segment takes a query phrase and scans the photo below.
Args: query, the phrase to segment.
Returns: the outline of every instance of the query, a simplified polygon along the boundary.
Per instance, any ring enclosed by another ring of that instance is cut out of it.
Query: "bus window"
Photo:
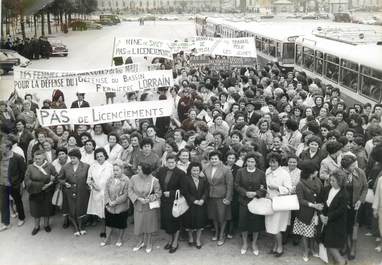
[[[265,38],[262,38],[262,52],[266,53],[264,54],[269,54],[269,40]]]
[[[273,40],[269,40],[269,53],[272,57],[276,57],[276,42]]]
[[[323,53],[319,51],[317,51],[315,52],[316,58],[315,72],[321,75],[323,74]]]
[[[282,56],[283,54],[283,59],[292,59],[293,61],[294,55],[294,43],[283,43],[282,46],[283,44]]]
[[[276,52],[276,56],[277,58],[281,58],[282,50],[282,44],[279,42],[277,42],[276,45],[277,45]]]
[[[296,45],[296,52],[295,61],[297,65],[301,65],[302,63],[302,46],[300,45]]]
[[[369,67],[362,66],[361,77],[361,93],[366,96],[369,97],[378,102],[381,100],[382,80],[382,72],[380,71],[375,70]]]
[[[338,82],[339,72],[339,58],[335,56],[328,54],[326,54],[325,57],[325,76],[329,79],[337,83]]]
[[[341,62],[340,81],[341,84],[350,89],[354,91],[357,91],[358,87],[358,64],[352,62],[347,60],[342,59]]]
[[[313,71],[314,65],[314,50],[306,47],[303,47],[303,67],[311,71]]]
[[[256,50],[261,51],[262,50],[261,45],[262,47],[262,43],[261,38],[257,37],[255,39]]]

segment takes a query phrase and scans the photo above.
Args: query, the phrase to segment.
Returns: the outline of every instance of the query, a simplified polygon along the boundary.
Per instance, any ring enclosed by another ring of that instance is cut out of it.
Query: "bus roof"
[[[342,42],[315,36],[312,34],[297,38],[296,43],[307,47],[313,49],[321,51],[321,52],[331,54],[350,61],[382,71],[382,60],[379,58],[382,58],[382,46],[375,44],[362,44],[354,45],[347,43]]]

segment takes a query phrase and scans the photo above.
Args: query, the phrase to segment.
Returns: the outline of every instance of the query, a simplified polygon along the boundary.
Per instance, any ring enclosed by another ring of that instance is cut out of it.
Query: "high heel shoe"
[[[277,258],[282,256],[283,255],[283,251],[279,252],[276,251],[274,255],[274,257],[276,257]]]
[[[124,244],[123,243],[119,241],[115,244],[117,246],[115,247],[120,247]]]
[[[199,249],[203,248],[202,247],[202,244],[198,245],[199,244],[196,244],[196,248]]]
[[[137,251],[144,247],[144,242],[142,242],[137,245],[137,246],[133,248],[133,251]]]
[[[175,246],[177,247],[172,247],[172,245],[169,251],[169,253],[175,253],[177,250],[179,245]]]
[[[164,247],[165,250],[169,250],[171,247],[171,243],[167,243]]]
[[[152,247],[148,248],[145,249],[146,253],[149,253],[147,254],[151,253],[152,249]]]
[[[37,227],[36,227],[33,229],[31,235],[32,233],[32,236],[36,235],[40,230],[40,226],[39,226]]]

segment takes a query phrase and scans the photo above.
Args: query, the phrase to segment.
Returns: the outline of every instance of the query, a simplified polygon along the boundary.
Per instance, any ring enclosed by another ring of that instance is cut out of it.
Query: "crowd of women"
[[[355,258],[360,225],[379,242],[382,225],[382,104],[348,105],[342,101],[339,90],[311,79],[302,72],[283,72],[270,63],[263,68],[245,68],[216,72],[203,67],[190,67],[184,54],[174,56],[175,87],[159,88],[158,92],[128,93],[127,100],[171,99],[175,113],[170,117],[120,121],[108,124],[65,126],[42,128],[38,125],[35,112],[38,106],[29,95],[12,103],[0,102],[1,126],[3,132],[0,186],[3,230],[9,229],[11,205],[9,197],[13,199],[19,219],[18,225],[23,225],[25,217],[20,191],[24,185],[29,197],[30,214],[34,219],[33,235],[39,234],[41,217],[45,232],[52,231],[49,218],[58,212],[52,204],[61,205],[60,214],[64,215],[64,228],[72,227],[74,236],[85,236],[87,227],[100,224],[101,247],[113,243],[120,247],[126,239],[124,234],[130,219],[134,221],[134,232],[140,239],[133,251],[144,249],[149,254],[152,250],[154,233],[162,228],[169,236],[164,248],[171,253],[177,252],[180,237],[187,237],[188,245],[199,249],[210,240],[221,246],[236,234],[241,232],[242,244],[239,252],[244,255],[250,250],[256,256],[260,254],[259,247],[265,232],[271,235],[273,242],[269,254],[278,257],[283,255],[285,242],[289,239],[295,244],[302,242],[302,256],[305,261],[316,255],[321,242],[339,265]],[[247,206],[253,199],[268,198],[274,201],[279,197],[296,193],[300,210],[281,210],[266,215],[254,214]],[[181,216],[173,217],[173,202],[184,196],[189,208]],[[72,107],[84,107],[84,94],[78,94],[78,101],[73,102]],[[206,227],[213,232],[210,239],[201,236]],[[58,190],[63,190],[62,206],[59,202]],[[376,251],[381,251],[381,244],[376,242]]]

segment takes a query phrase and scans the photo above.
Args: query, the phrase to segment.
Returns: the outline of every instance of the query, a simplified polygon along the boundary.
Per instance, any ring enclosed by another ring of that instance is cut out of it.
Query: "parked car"
[[[301,16],[302,15],[295,14],[291,14],[286,16],[287,19],[291,19],[300,18]]]
[[[51,43],[52,49],[51,56],[64,56],[64,57],[68,56],[69,52],[66,46],[59,40],[50,40],[50,45]]]
[[[10,57],[18,58],[20,61],[20,67],[27,67],[31,62],[30,60],[21,55],[17,52],[13,50],[5,49],[0,49],[0,51],[4,53]]]
[[[86,25],[87,29],[94,29],[98,30],[103,28],[104,27],[100,24],[93,21],[86,21]]]
[[[13,67],[15,66],[19,66],[20,64],[20,59],[10,55],[9,53],[5,52],[2,51],[4,50],[0,50],[0,74],[7,74],[8,72],[13,71]]]
[[[318,19],[318,15],[314,13],[309,13],[303,16],[302,17],[303,20],[312,19],[316,20]]]
[[[318,13],[317,15],[319,19],[329,19],[330,17],[331,16],[327,13]]]
[[[337,13],[334,13],[334,20],[332,21],[337,22],[352,22],[352,18],[350,14],[349,13],[341,12]]]

